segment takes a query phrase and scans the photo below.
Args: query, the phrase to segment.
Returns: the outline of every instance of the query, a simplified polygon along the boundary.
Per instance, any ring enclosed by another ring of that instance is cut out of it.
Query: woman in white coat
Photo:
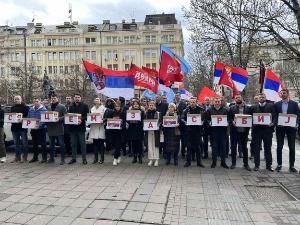
[[[93,139],[94,157],[94,159],[92,163],[94,164],[98,162],[98,155],[100,152],[100,157],[99,162],[101,165],[104,161],[104,150],[105,132],[103,120],[100,120],[102,121],[98,124],[91,124],[90,127],[90,138]],[[91,110],[91,113],[100,113],[102,119],[103,117],[106,110],[105,106],[102,105],[99,97],[96,97],[94,101],[95,105],[94,106]]]

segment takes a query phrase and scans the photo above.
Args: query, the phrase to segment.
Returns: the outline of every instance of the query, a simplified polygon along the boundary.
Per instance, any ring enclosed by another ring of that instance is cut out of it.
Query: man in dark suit
[[[203,159],[207,159],[208,157],[208,145],[209,139],[210,137],[210,142],[212,142],[211,139],[211,128],[210,126],[206,124],[204,127],[203,142],[203,150],[204,156],[203,154]],[[204,105],[203,106],[205,111],[204,115],[208,109],[212,107],[210,98],[209,97],[205,97],[204,101],[205,101]]]
[[[181,96],[180,92],[177,91],[175,94],[174,104],[176,104],[177,112],[177,113],[180,117],[180,119],[182,115],[184,110],[187,108],[186,104],[182,99],[181,101]],[[181,154],[184,159],[185,156],[186,138],[186,127],[184,125],[180,125],[180,131],[181,149]]]
[[[155,98],[156,102],[156,109],[160,114],[160,121],[162,121],[163,117],[164,116],[165,116],[168,109],[168,103],[166,103],[162,102],[162,96],[158,94],[157,94]],[[163,149],[164,143],[161,142],[159,148],[160,153],[163,153],[164,155]]]
[[[251,171],[251,170],[248,163],[248,153],[247,144],[250,127],[236,127],[235,119],[235,115],[238,114],[242,114],[251,115],[251,108],[245,105],[242,99],[242,98],[241,94],[236,94],[235,97],[235,105],[231,105],[229,112],[230,134],[231,142],[230,140],[231,146],[231,150],[232,164],[229,169],[234,169],[236,166],[237,144],[241,144],[241,147],[243,155],[243,161],[244,167],[246,170]]]
[[[260,162],[260,147],[263,139],[266,162],[266,169],[274,173],[274,169],[272,167],[272,154],[271,150],[272,144],[272,140],[274,129],[274,125],[276,122],[276,115],[274,105],[269,103],[266,103],[266,96],[264,93],[260,93],[259,96],[259,104],[253,105],[251,108],[252,113],[271,113],[271,123],[268,125],[254,125],[253,128],[253,135],[252,135],[254,142],[254,156],[255,166],[254,171],[258,171],[259,170]]]
[[[274,104],[277,118],[279,113],[288,114],[293,114],[297,115],[296,125],[295,127],[279,126],[276,127],[277,149],[277,166],[275,170],[278,172],[282,169],[282,150],[284,142],[285,135],[287,135],[289,150],[289,170],[292,172],[296,172],[298,171],[294,168],[295,156],[295,145],[296,133],[300,118],[299,115],[299,110],[298,105],[297,103],[293,101],[288,99],[289,93],[288,89],[284,89],[280,91],[282,101],[280,101]]]

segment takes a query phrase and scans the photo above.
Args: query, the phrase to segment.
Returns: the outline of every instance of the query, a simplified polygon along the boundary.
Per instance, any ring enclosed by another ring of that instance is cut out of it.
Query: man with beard
[[[251,108],[245,105],[242,99],[242,98],[241,94],[236,94],[235,97],[235,105],[231,106],[229,112],[229,117],[230,117],[229,121],[231,126],[230,125],[231,150],[232,164],[229,169],[233,169],[236,167],[236,163],[237,147],[238,141],[240,141],[243,155],[243,160],[244,168],[249,171],[251,171],[251,170],[248,164],[248,153],[247,144],[248,136],[250,128],[248,127],[236,127],[235,119],[235,115],[238,114],[242,114],[251,115]]]
[[[70,134],[69,130],[69,126],[68,124],[64,124],[64,137],[65,153],[66,155],[71,156],[72,149],[71,142]],[[66,102],[65,107],[67,111],[68,114],[69,112],[70,107],[72,104],[72,97],[71,95],[67,95],[66,98]]]
[[[255,125],[254,124],[252,133],[253,132],[252,136],[254,141],[254,160],[255,164],[254,171],[258,171],[259,170],[260,162],[260,149],[261,143],[263,140],[264,146],[265,155],[266,163],[266,169],[274,173],[274,169],[272,167],[272,154],[271,150],[272,144],[272,140],[274,129],[274,125],[276,122],[276,115],[274,105],[269,103],[266,103],[266,96],[264,93],[260,93],[259,96],[259,104],[253,105],[251,108],[252,113],[271,113],[271,123],[268,125]]]

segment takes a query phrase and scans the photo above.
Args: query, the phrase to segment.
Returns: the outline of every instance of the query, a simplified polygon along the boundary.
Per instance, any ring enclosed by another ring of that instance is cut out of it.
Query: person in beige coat
[[[101,165],[104,161],[104,148],[105,134],[104,123],[102,119],[101,122],[98,124],[91,124],[90,127],[90,131],[89,138],[94,140],[93,141],[94,155],[94,159],[92,163],[94,164],[98,162],[98,155],[100,152],[100,158],[99,162]],[[93,108],[92,106],[91,113],[100,113],[101,117],[103,118],[106,110],[105,106],[102,105],[99,97],[96,97],[94,101],[95,104]]]

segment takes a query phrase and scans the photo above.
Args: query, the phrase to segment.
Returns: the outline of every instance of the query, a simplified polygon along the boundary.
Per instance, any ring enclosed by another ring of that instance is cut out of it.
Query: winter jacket
[[[29,109],[29,107],[25,105],[27,104],[22,103],[20,104],[15,104],[15,105],[11,107],[11,112],[14,113],[22,113],[22,117],[25,118],[27,118]],[[22,123],[12,123],[11,126],[11,131],[14,132],[25,131],[28,129],[23,129],[22,127]]]
[[[69,125],[69,131],[72,132],[85,132],[86,130],[86,123],[87,115],[89,112],[89,110],[88,105],[85,104],[81,102],[78,105],[75,103],[72,104],[69,109],[69,113],[81,114],[81,123],[78,125]]]
[[[141,120],[139,121],[127,121],[129,125],[128,132],[128,139],[131,140],[142,140],[144,139],[143,122],[145,115],[144,111],[143,110],[139,110],[141,111]]]
[[[64,135],[64,116],[67,112],[67,111],[64,105],[60,104],[57,104],[53,111],[54,111],[58,112],[59,120],[58,122],[48,122],[47,125],[47,132],[49,136],[59,136]],[[50,109],[51,110],[52,110],[51,106]]]
[[[4,116],[5,110],[2,109],[0,104],[0,128],[3,128],[4,122]]]
[[[225,108],[221,106],[218,110],[213,106],[214,107],[209,108],[206,112],[206,119],[205,119],[207,124],[210,124],[211,120],[211,116],[214,115],[227,115],[227,121],[229,121],[229,111]],[[221,127],[223,126],[217,126],[215,127],[211,127],[211,132],[223,132],[227,133],[227,126]]]
[[[177,153],[179,152],[180,144],[180,135],[178,132],[179,128],[171,127],[165,127],[163,128],[164,138],[164,147],[167,153],[168,152],[173,152]],[[175,113],[167,113],[167,116],[177,116],[177,114]],[[178,123],[180,122],[180,118],[178,115]]]
[[[90,131],[89,138],[94,139],[105,139],[105,132],[104,125],[103,123],[101,124],[91,124],[90,127]],[[104,114],[107,109],[102,105],[100,105],[97,109],[95,105],[91,110],[91,113],[100,113],[102,116],[103,119],[104,115]]]
[[[158,124],[159,128],[161,124],[160,120],[161,122],[158,111],[154,110],[150,110],[149,108],[145,114],[145,119],[158,119]],[[154,130],[155,143],[155,147],[159,147],[160,143],[160,130],[156,130],[155,132]],[[147,131],[146,132],[147,134]]]
[[[184,125],[187,121],[187,115],[190,114],[201,114],[202,122],[204,119],[204,108],[200,106],[195,106],[197,107],[193,108],[190,106],[183,111],[181,118],[181,121]],[[196,132],[200,134],[203,133],[203,126],[198,126],[192,125],[194,126],[186,126],[187,130],[189,133],[193,133]]]
[[[36,111],[35,106],[31,107],[29,110],[27,118],[32,118],[41,119],[41,112],[46,111],[48,111],[45,107],[44,105],[40,105],[38,109]],[[40,122],[39,129],[45,129],[47,128],[46,123],[42,122]]]

